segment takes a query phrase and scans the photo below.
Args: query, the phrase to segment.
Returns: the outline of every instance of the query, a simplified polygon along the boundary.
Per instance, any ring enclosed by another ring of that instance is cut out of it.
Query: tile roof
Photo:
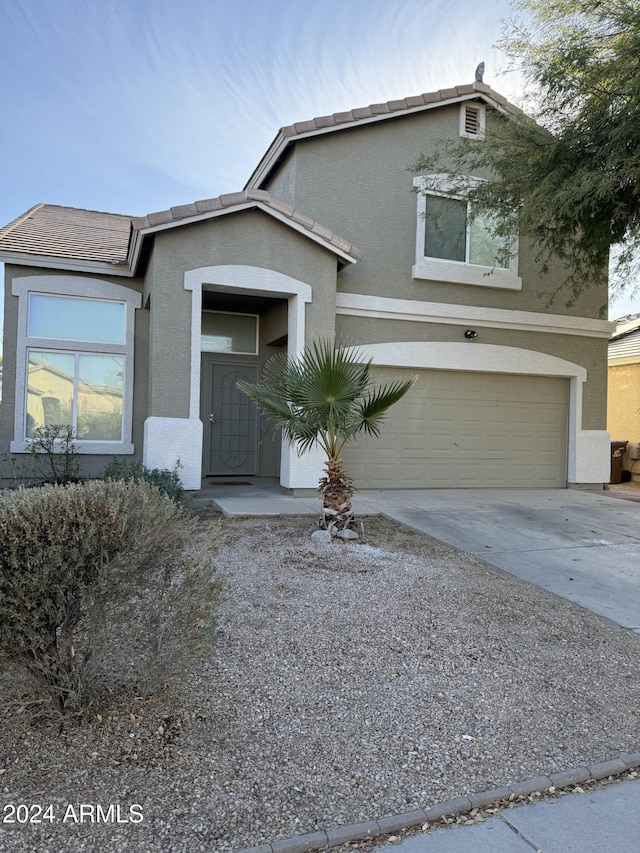
[[[134,267],[142,239],[148,234],[244,209],[259,208],[275,216],[316,241],[352,261],[361,260],[362,254],[352,243],[310,217],[261,190],[249,190],[198,201],[139,217],[125,216],[54,205],[38,204],[0,230],[0,255],[36,257],[68,262],[103,262],[123,267],[130,261]],[[130,257],[132,243],[136,249]]]
[[[626,358],[634,358],[640,361],[640,324],[636,324],[635,328],[627,328],[624,332],[616,334],[610,339],[608,346],[608,356],[609,360]]]
[[[385,102],[347,111],[319,117],[303,122],[281,128],[280,133],[285,137],[292,137],[345,124],[357,123],[382,117],[386,117],[399,112],[418,111],[427,107],[471,96],[485,95],[508,112],[520,112],[520,110],[486,84],[479,82],[470,84]]]
[[[175,207],[130,220],[134,231],[148,232],[168,228],[191,221],[196,221],[240,209],[259,207],[287,221],[299,230],[308,231],[310,235],[327,244],[332,248],[351,257],[354,261],[362,259],[362,253],[353,244],[325,226],[290,205],[275,198],[268,191],[253,189],[243,191],[198,201],[191,204]]]
[[[476,81],[472,83],[372,105],[318,117],[281,128],[267,151],[247,182],[246,188],[259,186],[268,176],[272,168],[289,144],[296,139],[325,133],[417,112],[454,102],[479,98],[506,112],[521,113],[522,111],[485,83]]]
[[[116,264],[125,263],[131,227],[131,218],[127,216],[46,204],[38,204],[0,230],[0,253],[36,255],[57,258],[98,261]]]

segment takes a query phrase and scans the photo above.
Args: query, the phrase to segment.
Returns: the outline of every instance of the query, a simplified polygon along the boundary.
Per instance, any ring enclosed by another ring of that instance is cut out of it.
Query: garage
[[[567,452],[569,383],[567,379],[544,376],[429,370],[418,370],[415,384],[405,397],[389,411],[378,438],[362,437],[344,450],[345,465],[357,488],[565,488],[567,483]],[[372,372],[376,381],[387,381],[411,375],[408,369],[377,368]]]

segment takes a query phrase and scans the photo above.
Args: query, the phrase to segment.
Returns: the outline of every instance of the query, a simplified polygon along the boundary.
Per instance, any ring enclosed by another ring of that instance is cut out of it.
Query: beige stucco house
[[[607,343],[612,328],[597,315],[606,298],[606,281],[596,284],[570,307],[548,301],[562,271],[542,276],[528,247],[521,241],[508,264],[496,262],[496,247],[468,222],[467,201],[421,193],[421,178],[407,170],[420,154],[446,137],[481,136],[498,112],[516,109],[485,84],[477,83],[328,116],[281,129],[242,191],[136,218],[39,204],[0,232],[0,259],[5,262],[4,408],[0,431],[0,452],[24,453],[32,427],[58,413],[55,389],[41,393],[41,377],[66,376],[66,416],[72,419],[87,473],[98,473],[114,454],[140,460],[150,467],[172,467],[179,458],[186,489],[199,488],[202,477],[278,476],[287,489],[315,488],[321,467],[319,454],[298,455],[235,387],[238,377],[257,378],[267,357],[283,349],[294,357],[312,339],[334,337],[357,347],[373,363],[377,376],[416,375],[414,388],[389,414],[380,438],[348,447],[345,460],[359,488],[497,487],[575,487],[599,485],[609,480],[610,447],[606,424]],[[428,205],[440,205],[442,227],[433,228]],[[100,407],[108,408],[109,422],[100,429]]]
[[[624,456],[624,469],[632,472],[634,481],[640,479],[640,315],[633,315],[618,320],[608,348],[608,389],[607,424],[612,440],[622,442],[628,442]]]

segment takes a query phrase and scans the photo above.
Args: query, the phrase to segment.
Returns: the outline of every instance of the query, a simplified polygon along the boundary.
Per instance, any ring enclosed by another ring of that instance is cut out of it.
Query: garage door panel
[[[559,378],[421,370],[411,391],[387,414],[379,439],[364,437],[344,450],[347,469],[359,488],[544,487],[566,487],[568,400],[568,381]],[[409,371],[379,368],[373,373],[378,381],[387,381],[406,376]]]

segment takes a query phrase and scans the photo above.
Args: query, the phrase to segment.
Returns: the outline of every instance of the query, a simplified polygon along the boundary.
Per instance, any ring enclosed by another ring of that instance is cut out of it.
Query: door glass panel
[[[125,343],[125,304],[120,302],[38,294],[29,294],[29,309],[28,332],[30,337],[96,342]]]
[[[239,354],[257,354],[257,316],[221,313],[205,311],[202,315],[202,325],[201,350],[207,352],[219,352]]]

